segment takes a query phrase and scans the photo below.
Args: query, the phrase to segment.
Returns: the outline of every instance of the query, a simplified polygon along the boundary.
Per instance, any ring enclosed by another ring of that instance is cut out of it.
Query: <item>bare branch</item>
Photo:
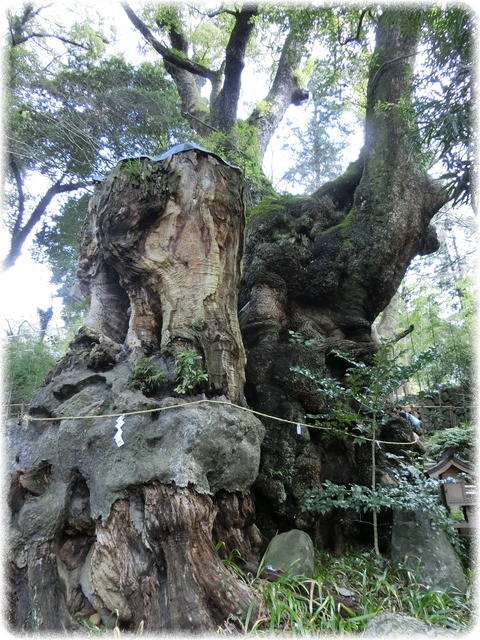
[[[414,326],[412,323],[408,328],[394,335],[392,342],[396,343],[397,342],[405,337],[414,331]]]
[[[191,60],[186,56],[180,55],[160,42],[154,35],[148,27],[134,12],[127,2],[121,1],[120,3],[132,23],[138,31],[142,34],[145,39],[163,58],[167,62],[179,68],[214,82],[218,73],[204,66]]]
[[[228,14],[234,16],[235,18],[238,12],[228,9],[222,4],[222,5],[218,10],[206,13],[206,16],[210,18],[216,17],[216,16],[224,14]]]
[[[77,47],[87,50],[88,46],[82,43],[54,34],[45,33],[39,32],[33,32],[20,37],[16,39],[12,42],[12,46],[14,46],[22,44],[33,38],[53,38],[57,39],[66,44],[70,44]]]
[[[386,69],[388,65],[392,64],[398,61],[404,60],[408,58],[416,56],[417,52],[415,52],[393,58],[382,63],[378,68],[369,83],[369,86],[367,92],[367,96],[371,96],[376,87],[377,84],[380,77]]]
[[[64,193],[71,192],[94,184],[92,182],[84,181],[73,183],[62,184],[65,175],[62,175],[57,182],[52,185],[38,203],[28,220],[22,228],[19,228],[16,234],[12,236],[10,250],[2,266],[2,270],[6,270],[14,265],[20,255],[23,244],[35,226],[42,218],[45,214],[48,207],[55,196]]]
[[[351,42],[360,42],[360,38],[364,17],[368,13],[369,9],[364,9],[360,14],[356,32],[354,36],[349,37],[342,41],[339,36],[339,44],[343,46]]]

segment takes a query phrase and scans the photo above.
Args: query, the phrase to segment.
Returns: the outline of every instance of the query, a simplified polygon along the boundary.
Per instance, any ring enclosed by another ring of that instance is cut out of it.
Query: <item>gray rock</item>
[[[447,630],[441,627],[428,625],[428,624],[413,617],[404,614],[387,612],[375,617],[368,622],[363,635],[366,636],[381,636],[385,638],[393,636],[415,637],[434,636],[439,637],[453,634]]]
[[[266,569],[278,571],[288,571],[292,575],[309,577],[313,577],[314,567],[314,550],[313,543],[309,535],[303,531],[295,529],[276,535],[270,542],[265,553],[264,560],[264,565]]]
[[[467,582],[458,557],[446,535],[440,526],[433,527],[429,514],[421,511],[414,511],[394,510],[392,533],[392,548],[391,553],[392,563],[401,564],[407,568],[417,572],[419,582],[429,588],[444,590],[451,588],[464,592],[467,587]]]

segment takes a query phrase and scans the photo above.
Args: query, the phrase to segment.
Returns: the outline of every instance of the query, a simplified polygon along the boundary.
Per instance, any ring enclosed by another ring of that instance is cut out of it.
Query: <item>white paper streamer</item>
[[[301,435],[301,425],[297,423],[296,427],[296,431],[297,435]]]
[[[115,426],[116,426],[117,430],[113,438],[117,447],[121,447],[124,443],[123,437],[122,436],[123,430],[122,432],[122,427],[124,423],[125,419],[123,415],[117,418]]]

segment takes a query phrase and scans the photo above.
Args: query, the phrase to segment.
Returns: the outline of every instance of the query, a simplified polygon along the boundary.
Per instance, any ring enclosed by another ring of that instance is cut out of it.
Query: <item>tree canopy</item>
[[[107,11],[100,20],[95,11],[78,15],[57,2],[54,7],[28,2],[7,11],[8,71],[6,221],[12,245],[4,262],[6,267],[13,265],[27,239],[39,230],[41,220],[51,226],[57,201],[91,188],[98,176],[110,169],[121,156],[158,152],[176,143],[194,139],[223,154],[244,169],[254,205],[269,188],[260,164],[270,141],[290,107],[310,116],[308,129],[297,124],[298,138],[289,142],[287,155],[296,159],[285,175],[312,190],[330,176],[346,138],[347,116],[361,123],[365,116],[367,67],[372,54],[372,38],[381,9],[337,6],[324,7],[257,4],[184,5],[118,3],[134,29],[120,54]],[[417,77],[418,96],[411,114],[412,145],[423,149],[427,165],[436,162],[453,202],[468,202],[471,197],[472,150],[471,129],[473,18],[464,7],[428,7],[416,10],[416,19],[422,26]],[[128,62],[137,46],[141,48],[144,61]]]

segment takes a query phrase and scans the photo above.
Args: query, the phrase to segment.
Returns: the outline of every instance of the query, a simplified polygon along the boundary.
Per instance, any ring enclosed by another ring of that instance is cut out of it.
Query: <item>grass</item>
[[[250,610],[243,620],[235,619],[242,627],[244,632],[252,634],[279,633],[299,634],[326,633],[361,633],[370,619],[382,613],[389,612],[404,613],[430,624],[437,625],[451,631],[466,631],[472,623],[471,614],[473,597],[470,591],[466,594],[450,591],[434,591],[419,583],[414,572],[392,566],[387,559],[375,556],[371,553],[353,553],[338,557],[322,552],[317,554],[315,575],[311,580],[284,575],[273,582],[261,577],[262,566],[255,576],[244,574],[235,562],[238,557],[225,559],[225,564],[243,580],[257,590],[261,595],[268,613],[264,618],[253,623]]]

